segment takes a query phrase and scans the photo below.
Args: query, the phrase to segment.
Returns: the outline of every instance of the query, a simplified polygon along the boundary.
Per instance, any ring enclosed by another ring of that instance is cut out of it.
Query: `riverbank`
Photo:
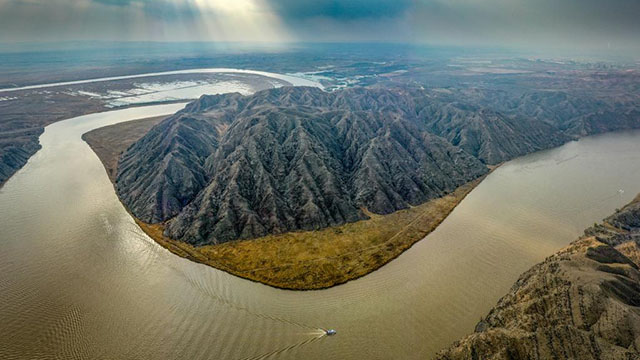
[[[165,116],[160,116],[121,123],[93,130],[82,135],[82,139],[87,142],[103,164],[112,183],[115,181],[119,156],[132,144],[138,140],[154,126],[167,117]]]
[[[511,290],[476,326],[475,333],[462,339],[440,353],[436,358],[442,360],[453,360],[475,358],[499,359],[516,358],[635,359],[639,357],[640,316],[637,311],[640,300],[640,204],[639,194],[632,202],[598,224],[585,230],[585,235],[522,274]]]
[[[39,138],[46,126],[59,121],[84,115],[119,109],[182,102],[195,99],[204,93],[224,93],[237,91],[250,93],[274,87],[291,85],[322,86],[318,83],[287,75],[239,69],[212,68],[171,71],[96,78],[54,83],[48,83],[8,88],[0,88],[0,111],[4,116],[0,122],[0,188],[40,149]]]
[[[214,245],[196,247],[164,236],[164,224],[148,224],[136,219],[140,228],[159,244],[179,256],[225,271],[234,275],[278,288],[297,290],[310,290],[328,288],[363,276],[376,270],[397,257],[435,229],[464,198],[484,179],[486,175],[460,187],[450,194],[407,209],[383,216],[369,213],[370,219],[315,231],[303,231],[267,236],[255,239],[235,241]],[[92,131],[82,136],[100,159],[113,183],[116,174],[118,158],[127,148],[162,119],[152,118],[114,125]]]
[[[233,241],[221,244],[196,247],[164,236],[164,226],[160,224],[147,224],[136,219],[139,226],[158,243],[177,255],[227,272],[237,276],[278,288],[294,290],[314,290],[332,287],[364,276],[376,270],[397,257],[434,230],[453,210],[482,180],[484,176],[460,187],[450,194],[414,207],[383,216],[369,213],[370,219],[315,231],[292,232],[247,240]]]
[[[85,132],[119,122],[178,112],[179,105],[127,109],[86,116],[51,125],[41,137],[42,150],[0,192],[0,254],[0,281],[3,285],[1,317],[5,336],[0,341],[0,352],[10,357],[69,357],[68,346],[78,344],[78,357],[145,358],[200,358],[214,352],[221,358],[251,358],[305,341],[310,330],[290,323],[337,329],[339,335],[300,346],[282,356],[322,359],[330,355],[341,359],[382,358],[431,358],[436,352],[473,331],[475,325],[511,287],[520,274],[578,237],[582,230],[632,200],[632,194],[640,193],[640,133],[609,134],[585,139],[506,163],[482,181],[426,239],[418,242],[393,261],[356,281],[321,291],[280,291],[174,255],[146,237],[118,200],[98,158],[81,138]],[[65,336],[48,336],[53,326]],[[181,336],[175,336],[173,329],[180,329]]]

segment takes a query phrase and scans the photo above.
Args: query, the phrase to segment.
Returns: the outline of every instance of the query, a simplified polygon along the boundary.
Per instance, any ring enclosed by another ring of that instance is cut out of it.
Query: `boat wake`
[[[319,333],[310,338],[295,344],[268,352],[263,354],[252,357],[244,358],[241,360],[261,360],[276,356],[295,349],[303,346],[317,341],[328,335],[321,329]]]

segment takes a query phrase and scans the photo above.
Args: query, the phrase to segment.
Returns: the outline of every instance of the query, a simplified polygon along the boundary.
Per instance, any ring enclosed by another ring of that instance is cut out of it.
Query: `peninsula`
[[[178,255],[275,287],[291,289],[318,289],[340,284],[367,274],[390,261],[434,229],[496,164],[534,151],[554,147],[585,134],[638,126],[634,115],[629,113],[613,123],[592,115],[587,106],[570,118],[547,119],[531,117],[522,112],[542,94],[524,96],[507,108],[489,94],[473,101],[461,94],[455,102],[450,93],[412,88],[353,88],[331,92],[309,87],[283,87],[245,96],[237,93],[202,97],[163,121],[148,120],[96,130],[85,137],[104,163],[123,204],[152,238]],[[543,94],[551,100],[539,111],[556,111],[574,105],[571,95],[554,93]]]

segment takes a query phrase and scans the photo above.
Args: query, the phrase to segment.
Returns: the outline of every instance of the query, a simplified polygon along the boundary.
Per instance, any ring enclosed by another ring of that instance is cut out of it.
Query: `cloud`
[[[516,46],[523,47],[568,47],[566,48],[605,47],[615,43],[619,47],[633,46],[637,48],[640,44],[635,39],[640,32],[640,1],[630,0],[429,0],[421,0],[416,2],[410,14],[411,27],[414,31],[414,40],[418,41],[467,45],[471,44]]]
[[[310,18],[326,18],[342,20],[373,19],[387,17],[394,17],[399,16],[411,8],[413,2],[410,0],[350,0],[346,1],[334,0],[313,0],[309,1],[295,0],[268,0],[268,4],[285,19],[290,20],[303,21]]]
[[[96,4],[124,8],[125,10],[134,11],[139,10],[146,14],[169,22],[178,20],[182,21],[186,18],[193,19],[197,17],[199,10],[195,2],[187,0],[90,0]]]
[[[129,5],[133,3],[143,3],[152,2],[149,0],[93,0],[94,2],[108,5],[123,6]]]
[[[214,0],[0,0],[0,42],[28,41],[106,40],[147,41],[241,41],[264,42],[292,41],[287,29],[282,25],[277,15],[261,7],[262,0],[230,0],[226,1]]]
[[[604,47],[640,49],[640,42],[636,39],[640,33],[640,1],[636,0],[170,0],[0,0],[0,41],[120,39],[132,40],[211,41],[378,41],[432,43],[452,45],[487,45],[529,47]]]

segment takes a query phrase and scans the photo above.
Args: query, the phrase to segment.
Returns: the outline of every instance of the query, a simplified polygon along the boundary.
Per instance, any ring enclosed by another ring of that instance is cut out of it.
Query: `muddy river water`
[[[640,190],[640,132],[622,132],[590,137],[554,149],[525,156],[506,163],[486,178],[435,231],[383,268],[360,279],[327,290],[298,292],[273,289],[175,256],[150,240],[135,224],[117,198],[100,161],[81,138],[83,133],[109,124],[175,112],[184,105],[176,104],[126,109],[84,116],[49,125],[40,139],[43,148],[0,190],[0,358],[179,359],[424,359],[472,330],[476,322],[506,293],[520,273],[575,239],[583,229],[631,200]],[[325,337],[320,328],[335,328],[337,336]]]

